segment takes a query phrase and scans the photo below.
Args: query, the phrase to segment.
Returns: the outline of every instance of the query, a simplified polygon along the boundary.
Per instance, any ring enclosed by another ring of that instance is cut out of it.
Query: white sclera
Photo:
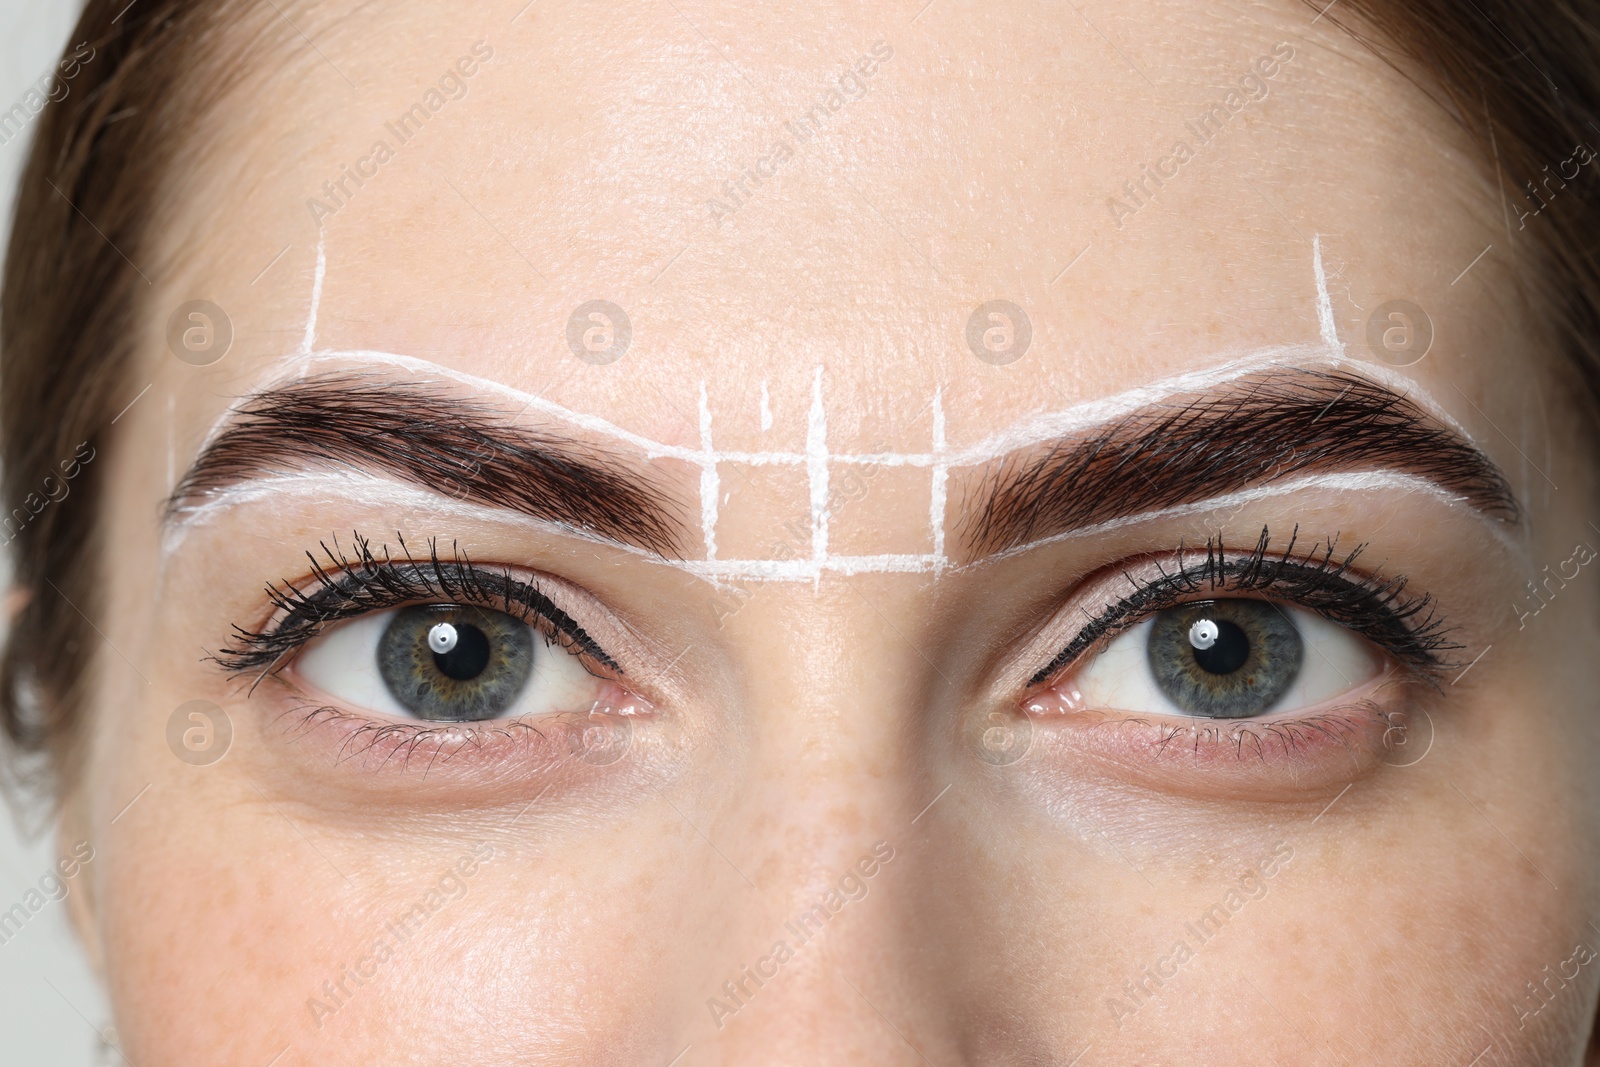
[[[1298,676],[1278,701],[1262,713],[1280,714],[1314,708],[1373,679],[1382,669],[1382,660],[1368,642],[1348,629],[1303,609],[1281,605],[1286,616],[1297,627],[1305,648]],[[1112,640],[1076,677],[1075,683],[1085,705],[1096,709],[1167,715],[1188,718],[1197,717],[1174,704],[1161,690],[1149,665],[1148,644],[1154,621],[1153,615]],[[1190,643],[1195,644],[1195,627],[1190,627]]]
[[[339,623],[305,646],[291,668],[294,673],[337,703],[358,711],[411,720],[419,719],[392,695],[379,670],[377,655],[381,638],[398,609],[391,609]],[[505,719],[589,710],[608,684],[589,673],[578,658],[536,633],[534,643],[534,665],[526,685],[511,705],[497,717]],[[446,626],[450,626],[451,636],[458,639],[454,625],[438,623],[427,635],[431,649],[436,635]]]

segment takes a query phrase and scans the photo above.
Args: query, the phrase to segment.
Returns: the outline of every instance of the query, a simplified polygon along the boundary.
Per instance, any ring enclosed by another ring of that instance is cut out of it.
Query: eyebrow
[[[375,380],[371,376],[321,375],[268,389],[243,399],[182,478],[165,504],[165,520],[170,523],[208,496],[248,481],[280,474],[284,466],[342,465],[388,474],[455,499],[514,511],[669,558],[679,558],[683,509],[672,497],[602,450],[516,426],[506,414],[428,384]]]
[[[1306,474],[1382,470],[1407,473],[1432,482],[1498,520],[1516,522],[1522,514],[1505,476],[1482,451],[1403,395],[1356,372],[1299,368],[1275,368],[1236,379],[1201,396],[1151,406],[1118,418],[1083,436],[1053,442],[1044,451],[1005,459],[991,466],[971,495],[981,501],[962,524],[962,537],[977,553],[996,553],[1103,523],[1206,500]]]

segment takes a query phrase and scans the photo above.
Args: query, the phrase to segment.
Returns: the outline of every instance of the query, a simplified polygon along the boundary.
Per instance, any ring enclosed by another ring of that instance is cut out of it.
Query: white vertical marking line
[[[316,263],[305,334],[300,347],[300,354],[310,356],[314,351],[317,324],[326,270],[326,261],[324,235],[319,228],[316,252]]]
[[[946,430],[944,413],[942,407],[942,388],[936,387],[932,405],[932,454],[930,508],[935,578],[939,576],[945,565],[945,521],[948,468],[946,460]]]
[[[714,450],[712,430],[712,415],[710,410],[706,382],[702,380],[699,387],[699,410],[701,457],[701,472],[700,485],[703,534],[707,561],[716,560],[716,542],[715,537],[719,506],[719,487],[718,458]]]
[[[763,432],[769,431],[773,423],[773,418],[770,406],[769,390],[767,381],[763,378],[760,389],[760,425]]]
[[[1324,268],[1319,234],[1313,236],[1313,264],[1318,293],[1317,307],[1321,340],[1334,354],[1343,357],[1344,351],[1339,338]]]
[[[822,572],[828,558],[829,457],[826,440],[826,417],[823,402],[822,367],[815,370],[812,402],[809,414],[806,446],[812,525],[812,559],[815,570],[815,581],[819,586]]]

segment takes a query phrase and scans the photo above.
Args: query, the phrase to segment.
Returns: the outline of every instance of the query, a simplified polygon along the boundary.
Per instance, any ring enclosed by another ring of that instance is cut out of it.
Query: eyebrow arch
[[[1481,450],[1431,416],[1407,397],[1363,375],[1349,371],[1277,367],[1236,379],[1204,395],[1151,406],[1120,417],[1084,436],[1054,441],[1041,453],[1009,457],[995,464],[973,492],[981,502],[962,523],[962,537],[977,553],[997,553],[1076,530],[1159,510],[1200,502],[1248,488],[1314,473],[1390,470],[1411,474],[1436,484],[1499,521],[1516,522],[1522,514],[1505,476]]]
[[[516,426],[503,413],[424,383],[386,381],[369,375],[320,375],[277,386],[244,398],[205,447],[167,500],[163,516],[170,525],[205,497],[250,480],[280,473],[284,466],[341,465],[382,472],[456,499],[510,510],[673,559],[679,558],[682,508],[677,502],[603,451]]]

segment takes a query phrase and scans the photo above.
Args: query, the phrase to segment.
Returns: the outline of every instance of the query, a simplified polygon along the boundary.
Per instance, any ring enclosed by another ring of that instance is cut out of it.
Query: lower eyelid
[[[1404,766],[1431,743],[1433,720],[1424,703],[1434,692],[1393,672],[1375,678],[1345,698],[1305,712],[1232,720],[1097,711],[1033,701],[1028,712],[1018,709],[1032,731],[1027,760],[1048,772],[1071,767],[1073,775],[1094,774],[1161,793],[1185,795],[1198,800],[1243,800],[1301,804],[1389,765]]]
[[[550,715],[537,718],[442,724],[414,720],[381,720],[328,705],[300,704],[279,718],[286,739],[326,754],[329,763],[353,770],[401,775],[418,769],[438,778],[457,770],[479,781],[519,780],[556,771],[603,770],[628,758],[634,746],[636,726],[652,709],[640,704]]]
[[[1073,767],[1075,775],[1100,775],[1117,783],[1200,800],[1239,800],[1295,802],[1364,775],[1380,764],[1381,741],[1388,724],[1365,709],[1350,709],[1288,726],[1255,724],[1226,726],[1159,723],[1140,717],[1104,720],[1093,726],[1046,726],[1042,747],[1053,750],[1053,760]]]

